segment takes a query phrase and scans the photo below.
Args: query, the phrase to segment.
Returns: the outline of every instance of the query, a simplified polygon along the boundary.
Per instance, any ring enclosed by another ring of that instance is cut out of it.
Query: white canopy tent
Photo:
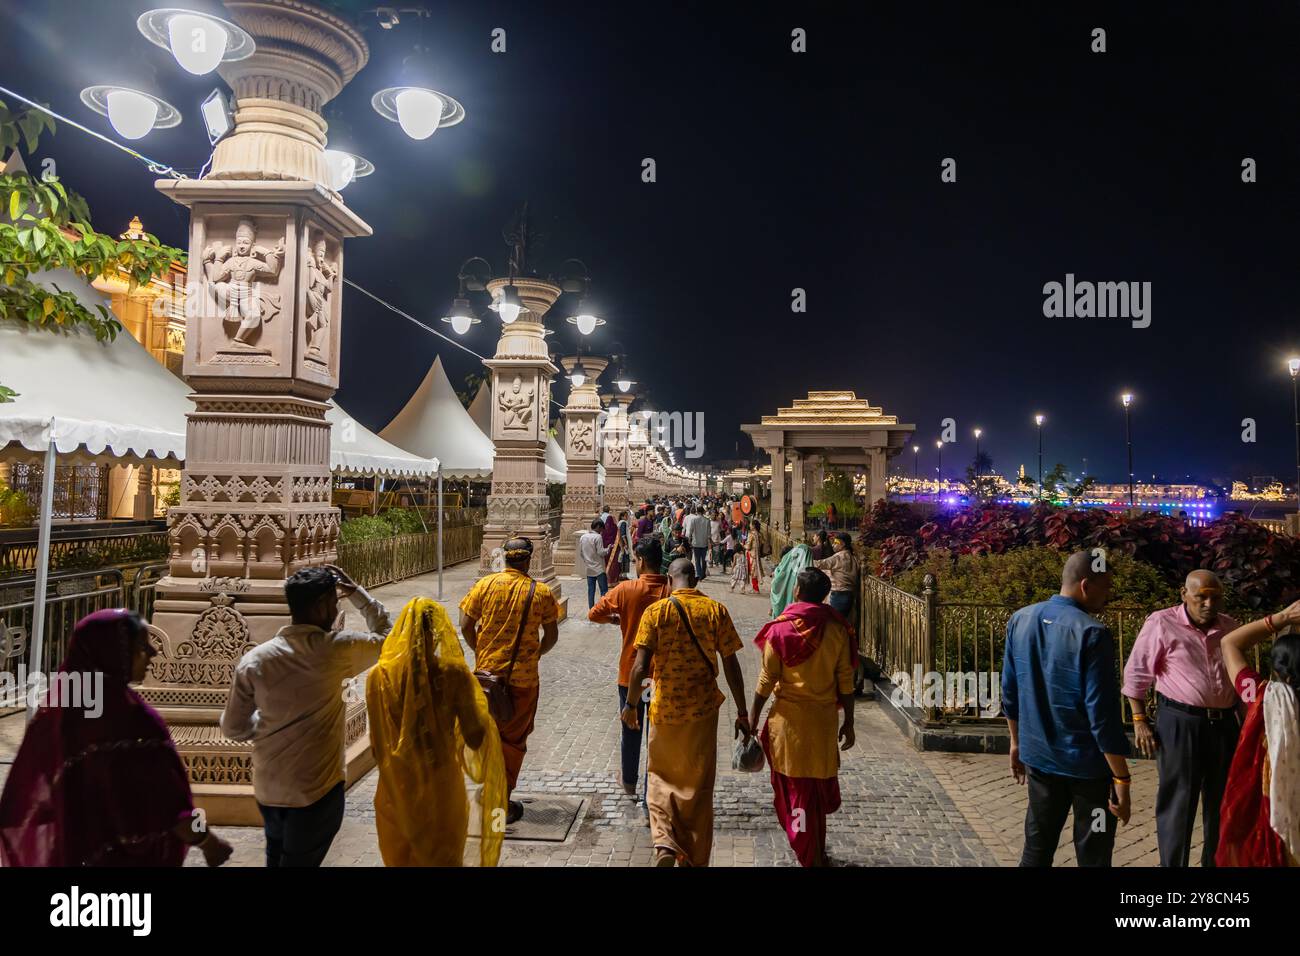
[[[490,476],[493,468],[494,446],[488,435],[482,431],[460,402],[447,377],[440,357],[436,357],[420,385],[402,409],[379,434],[381,438],[416,455],[436,459],[441,463],[443,476],[451,478],[481,478]]]

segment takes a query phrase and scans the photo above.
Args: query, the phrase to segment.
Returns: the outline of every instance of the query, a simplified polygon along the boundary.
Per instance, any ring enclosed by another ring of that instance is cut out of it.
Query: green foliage
[[[23,493],[13,489],[5,482],[0,479],[0,526],[21,527],[29,526],[35,522],[36,513]]]
[[[808,509],[808,516],[821,517],[825,515],[828,505],[833,505],[838,517],[843,519],[858,518],[863,514],[863,509],[857,502],[854,491],[853,480],[851,476],[838,469],[833,469],[826,474],[822,487],[817,490],[814,504]]]
[[[426,533],[429,529],[417,510],[400,508],[391,508],[381,512],[380,517],[387,522],[392,529],[392,534],[411,534]]]
[[[179,506],[180,502],[180,484],[173,484],[169,488],[162,497],[162,504],[167,507]]]
[[[456,392],[458,399],[467,410],[478,393],[480,387],[487,378],[487,372],[471,372],[465,376],[463,389]]]
[[[11,388],[0,384],[0,404],[12,402],[19,394]]]
[[[930,550],[921,564],[895,577],[891,583],[912,593],[921,594],[926,573],[935,574],[942,600],[1018,607],[1045,600],[1060,591],[1062,569],[1068,554],[1048,547],[1018,548],[1001,554],[959,554],[943,549]],[[1123,554],[1113,553],[1108,556],[1108,566],[1113,576],[1112,603],[1147,608],[1171,606],[1180,600],[1177,588],[1170,584],[1154,566]]]
[[[103,305],[90,310],[68,292],[38,284],[30,278],[33,273],[66,268],[90,281],[107,276],[126,275],[135,284],[144,285],[185,257],[180,250],[161,245],[153,235],[137,240],[118,240],[94,231],[86,201],[53,176],[37,179],[23,172],[0,174],[0,264],[4,269],[0,286],[0,319],[15,319],[39,327],[63,331],[80,326],[90,329],[100,341],[113,339],[122,326]],[[55,129],[47,115],[35,109],[14,114],[0,101],[0,154],[24,141],[30,153],[42,132]]]
[[[360,516],[343,521],[340,526],[339,542],[344,544],[363,541],[389,538],[393,537],[393,530],[391,525],[381,517],[375,516]]]

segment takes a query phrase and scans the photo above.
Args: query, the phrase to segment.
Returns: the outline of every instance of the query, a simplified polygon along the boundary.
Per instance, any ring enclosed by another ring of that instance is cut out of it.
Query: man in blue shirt
[[[1110,866],[1118,819],[1127,824],[1130,813],[1129,743],[1122,724],[1120,696],[1112,635],[1095,617],[1110,599],[1112,584],[1102,551],[1074,553],[1064,564],[1061,592],[1049,600],[1017,610],[1008,623],[1002,678],[1002,705],[1011,736],[1010,763],[1015,781],[1030,788],[1021,867],[1050,866],[1069,811],[1074,810],[1073,838],[1078,866]]]

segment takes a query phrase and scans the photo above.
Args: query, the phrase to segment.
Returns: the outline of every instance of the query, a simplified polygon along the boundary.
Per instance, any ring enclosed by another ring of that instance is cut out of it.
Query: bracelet
[[[1131,782],[1131,775],[1129,776],[1120,777],[1118,776],[1113,776],[1112,778],[1115,783],[1122,783],[1127,784]]]
[[[1270,634],[1275,635],[1277,634],[1277,629],[1272,622],[1272,614],[1266,616],[1265,621],[1266,626]]]
[[[1145,714],[1133,713],[1132,718],[1134,722],[1146,722],[1147,718]]]

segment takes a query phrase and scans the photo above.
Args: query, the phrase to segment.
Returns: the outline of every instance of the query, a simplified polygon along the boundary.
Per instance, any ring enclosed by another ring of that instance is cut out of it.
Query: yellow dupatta
[[[484,867],[497,865],[504,833],[506,784],[500,739],[482,691],[467,665],[454,628],[442,604],[418,597],[405,606],[385,642],[379,661],[367,677],[366,696],[372,749],[380,772],[375,798],[377,836],[382,858],[388,866],[461,866],[471,818],[465,778],[482,785],[480,862]],[[476,729],[482,732],[477,748],[469,746],[465,737],[474,738]]]

